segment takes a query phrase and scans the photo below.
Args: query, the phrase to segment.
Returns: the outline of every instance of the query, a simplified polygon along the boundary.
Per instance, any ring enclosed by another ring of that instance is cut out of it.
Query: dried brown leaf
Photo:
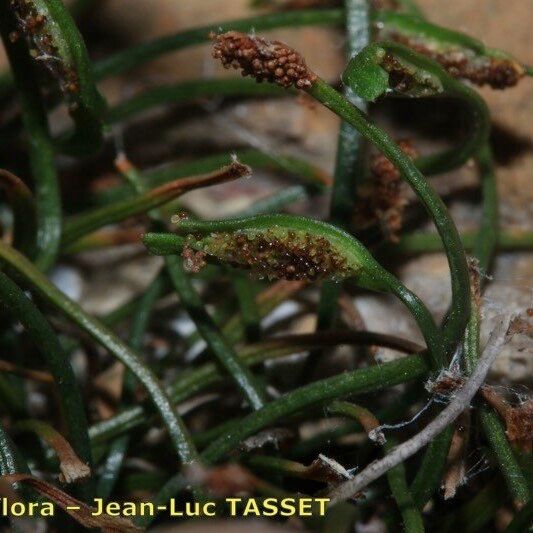
[[[16,424],[15,428],[20,431],[30,431],[34,432],[49,445],[54,449],[59,460],[59,466],[61,473],[59,477],[61,482],[69,484],[87,478],[91,473],[90,467],[80,459],[72,448],[69,442],[58,432],[48,424],[44,422],[36,420],[26,420]]]
[[[306,468],[305,477],[318,481],[323,481],[332,484],[336,484],[339,482],[350,478],[351,476],[347,470],[339,463],[333,459],[322,454],[321,454]]]
[[[17,375],[30,380],[37,381],[43,383],[50,384],[54,383],[54,379],[52,375],[47,372],[20,367],[8,361],[0,360],[0,372],[5,372]]]

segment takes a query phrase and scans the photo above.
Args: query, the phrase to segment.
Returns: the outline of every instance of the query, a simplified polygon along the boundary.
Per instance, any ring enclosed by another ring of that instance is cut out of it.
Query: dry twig
[[[502,346],[507,342],[511,334],[506,326],[506,322],[502,319],[499,324],[493,331],[475,370],[471,376],[457,392],[446,408],[418,434],[397,447],[382,459],[374,461],[352,479],[342,484],[329,493],[330,505],[334,504],[349,498],[358,493],[369,484],[399,464],[405,461],[424,447],[448,426],[467,408],[478,390],[483,383],[492,364],[498,355]]]

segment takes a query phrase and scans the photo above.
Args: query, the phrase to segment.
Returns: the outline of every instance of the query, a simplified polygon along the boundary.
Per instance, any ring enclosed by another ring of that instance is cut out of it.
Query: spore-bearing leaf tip
[[[258,82],[266,81],[280,85],[285,88],[294,87],[298,89],[308,89],[317,79],[317,75],[308,68],[302,56],[297,52],[279,41],[269,41],[250,35],[234,31],[230,31],[222,34],[209,34],[214,43],[213,57],[220,60],[225,68],[233,68],[241,71],[242,75],[254,77]]]
[[[316,281],[328,277],[344,277],[348,271],[346,258],[341,255],[327,239],[300,230],[296,231],[278,228],[263,230],[242,230],[232,233],[212,233],[202,240],[205,252],[216,256],[238,267],[250,269],[261,277],[267,278],[271,280],[278,279]]]

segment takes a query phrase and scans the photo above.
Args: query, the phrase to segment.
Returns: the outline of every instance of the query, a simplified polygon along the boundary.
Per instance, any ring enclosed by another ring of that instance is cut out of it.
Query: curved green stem
[[[398,169],[403,177],[411,186],[430,215],[442,239],[450,268],[452,291],[452,307],[443,336],[443,350],[448,355],[454,350],[462,335],[470,312],[470,283],[467,263],[463,247],[456,227],[441,199],[410,159],[387,134],[373,124],[367,116],[350,103],[339,93],[319,78],[308,90],[309,94],[358,129],[365,138],[376,146]]]
[[[482,427],[491,449],[494,454],[499,468],[505,480],[509,492],[513,499],[513,503],[520,507],[530,501],[531,497],[527,479],[508,440],[505,430],[496,412],[487,406],[480,407],[480,418]]]
[[[497,189],[490,147],[486,144],[479,153],[477,159],[481,177],[483,197],[483,204],[481,225],[473,243],[474,253],[479,262],[479,268],[484,272],[488,271],[496,248],[498,233],[498,206]],[[518,501],[526,501],[528,497],[528,489],[523,475],[505,435],[505,433],[497,414],[486,406],[482,406],[480,416],[484,432],[498,460],[502,472],[508,483],[510,491]],[[423,506],[431,494],[431,484],[427,480],[434,479],[437,484],[441,474],[439,467],[444,462],[453,431],[450,426],[446,433],[436,439],[430,446],[413,484],[413,493],[419,505]],[[471,373],[475,367],[479,352],[479,334],[480,320],[478,303],[473,295],[471,313],[465,334],[465,352],[468,372]]]
[[[468,119],[469,134],[459,146],[439,154],[418,158],[415,163],[421,172],[429,174],[442,173],[455,169],[467,162],[470,158],[474,157],[488,140],[491,128],[489,111],[486,103],[475,90],[454,79],[439,67],[432,69],[433,74],[438,74],[444,91],[437,97],[449,97],[460,101]],[[387,49],[392,50],[397,54],[401,53],[405,57],[412,58],[414,54],[405,54],[398,44],[392,47],[387,45]],[[423,61],[419,55],[417,63],[427,70],[431,69],[431,61]]]
[[[297,443],[290,449],[290,457],[306,457],[313,456],[329,445],[333,442],[338,442],[340,438],[363,430],[361,424],[357,422],[351,422],[332,428],[326,428],[318,434]],[[380,421],[388,423],[397,422],[405,416],[405,412],[412,407],[413,403],[419,400],[422,389],[422,383],[416,383],[409,387],[392,402],[382,407],[377,413],[378,418]]]
[[[482,42],[466,34],[449,29],[432,23],[419,16],[414,17],[406,13],[400,13],[396,11],[382,10],[375,13],[374,21],[381,26],[380,37],[387,39],[391,38],[391,34],[395,33],[405,36],[411,36],[416,37],[423,42],[430,43],[434,43],[438,50],[455,47],[471,50],[473,53],[482,54],[488,53],[488,51]]]
[[[418,158],[415,163],[420,172],[427,174],[434,174],[450,171],[462,165],[478,152],[488,139],[490,128],[490,117],[487,106],[478,93],[452,77],[435,61],[404,46],[393,42],[381,42],[367,46],[358,56],[352,59],[343,75],[343,80],[362,97],[372,100],[393,90],[394,95],[410,97],[452,98],[460,101],[468,117],[469,133],[459,146],[444,152]]]
[[[11,269],[36,291],[40,296],[71,320],[100,344],[106,348],[129,369],[144,386],[161,417],[167,429],[175,449],[183,463],[195,463],[199,458],[182,419],[175,413],[172,403],[153,373],[140,359],[138,355],[125,344],[110,330],[94,318],[84,312],[82,308],[63,294],[53,285],[25,258],[12,248],[0,243],[0,261]]]
[[[29,140],[28,147],[30,168],[32,173],[37,214],[37,234],[36,238],[37,252],[36,262],[41,269],[46,270],[54,264],[59,250],[62,224],[61,203],[57,175],[54,162],[54,150],[48,127],[47,118],[29,51],[23,39],[12,42],[9,35],[18,27],[7,0],[1,0],[0,5],[0,30],[17,88],[22,110],[22,118]]]
[[[54,74],[68,106],[69,112],[76,126],[73,136],[61,140],[62,148],[72,154],[84,156],[99,149],[103,140],[103,128],[102,117],[106,103],[96,88],[90,61],[84,41],[71,15],[61,0],[32,0],[30,10],[35,10],[33,16],[40,15],[44,17],[44,24],[36,29],[37,36],[30,34],[30,38],[35,39],[36,48],[43,47],[43,42],[49,42],[49,49],[38,50],[42,54],[53,54],[58,57],[51,60],[55,63],[50,69]]]
[[[497,194],[490,153],[490,149],[486,145],[478,155],[482,177],[484,205],[481,229],[476,240],[475,246],[479,253],[482,261],[480,265],[482,269],[486,270],[490,263],[494,250],[495,240],[498,233],[497,210]],[[412,484],[412,492],[419,506],[423,507],[432,494],[434,488],[440,481],[446,458],[454,431],[453,426],[449,426],[446,430],[437,437],[429,446],[422,463]],[[476,327],[476,316],[478,312],[475,301],[473,300],[468,324],[465,333],[465,341],[470,347],[467,351],[476,351],[476,359],[479,345],[475,346],[479,341],[479,335],[475,333]]]
[[[82,395],[71,366],[63,351],[56,335],[46,320],[21,289],[2,272],[0,272],[0,304],[4,312],[8,313],[22,324],[38,350],[43,356],[50,371],[54,377],[55,384],[59,392],[58,397],[72,447],[81,460],[92,466],[92,457],[88,434],[88,425]],[[88,499],[92,498],[91,490],[87,484],[84,496]]]
[[[528,483],[519,465],[497,414],[488,405],[481,405],[479,415],[484,433],[495,456],[508,488],[517,505],[522,505],[528,502],[530,498]],[[479,354],[480,314],[477,306],[472,312],[467,331],[465,342],[465,353],[467,372],[471,373],[476,365]]]
[[[498,226],[498,203],[497,188],[491,151],[488,145],[479,153],[478,162],[482,182],[483,198],[483,210],[481,223],[474,245],[474,255],[478,260],[480,269],[484,274],[488,271],[497,246]],[[522,505],[528,502],[530,498],[528,483],[519,465],[498,415],[493,409],[486,405],[482,405],[480,409],[481,424],[487,439],[495,455],[502,473],[507,483],[508,490],[518,505]],[[472,310],[465,340],[465,354],[466,368],[469,375],[474,370],[479,356],[480,346],[480,327],[481,319],[479,305],[474,294]]]

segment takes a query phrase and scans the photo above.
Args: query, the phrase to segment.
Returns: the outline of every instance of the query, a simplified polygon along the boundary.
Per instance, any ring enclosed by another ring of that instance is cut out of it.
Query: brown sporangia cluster
[[[529,400],[519,405],[510,409],[505,419],[506,425],[506,433],[510,441],[519,443],[522,448],[529,453],[532,453],[533,435],[533,400]]]
[[[448,372],[444,372],[434,381],[428,382],[427,387],[428,392],[445,398],[449,397],[453,395],[455,391],[463,385],[464,381],[463,377],[454,375]]]
[[[206,253],[215,256],[236,267],[248,269],[257,274],[259,278],[314,281],[330,277],[343,277],[348,275],[347,261],[333,246],[327,239],[302,232],[290,231],[283,235],[272,230],[254,232],[218,233],[210,235],[209,241],[205,248]],[[195,237],[190,236],[193,242]]]
[[[482,396],[498,413],[505,422],[506,430],[506,434],[509,440],[516,443],[525,451],[531,453],[533,445],[533,400],[528,400],[518,405],[514,406],[510,405],[506,400],[491,387],[486,386],[481,389]]]
[[[509,327],[509,334],[512,335],[517,335],[515,334],[524,335],[533,338],[533,322],[531,319],[532,315],[528,313],[531,311],[528,308],[526,316],[518,316],[513,319]]]
[[[451,76],[455,78],[468,80],[479,86],[488,85],[494,89],[503,89],[515,86],[525,75],[525,71],[522,65],[509,58],[481,57],[477,56],[471,51],[467,49],[452,49],[444,51],[431,48],[428,44],[419,39],[410,37],[394,32],[387,32],[386,37],[406,46],[417,52],[430,58],[439,63]]]
[[[285,88],[294,87],[301,89],[305,89],[309,87],[316,81],[317,77],[308,67],[300,54],[283,43],[276,41],[269,41],[239,32],[232,31],[219,35],[211,34],[211,38],[214,42],[213,58],[220,59],[225,68],[232,68],[240,70],[243,76],[252,76],[259,82],[265,81],[278,84]]]
[[[387,71],[389,75],[389,84],[390,88],[397,92],[409,94],[412,89],[418,94],[424,94],[433,95],[440,92],[443,88],[435,80],[433,76],[420,76],[417,71],[407,66],[396,58],[393,54],[387,53],[380,62],[381,67]]]
[[[184,247],[182,252],[183,262],[184,268],[186,272],[197,274],[206,266],[205,253],[201,251],[197,251],[189,247]]]
[[[355,223],[357,227],[363,227],[378,221],[386,238],[392,242],[397,242],[399,233],[402,228],[404,211],[408,201],[405,194],[407,190],[399,172],[393,164],[382,154],[377,154],[371,157],[370,168],[370,179],[359,189],[355,215]],[[417,158],[417,153],[409,140],[402,140],[397,143],[402,151],[412,159]]]
[[[50,74],[58,83],[62,92],[67,98],[77,95],[80,91],[78,73],[71,67],[61,55],[53,34],[47,26],[47,17],[38,11],[31,0],[10,0],[10,5],[17,20],[17,30],[11,33],[10,38],[14,43],[22,35],[28,43],[32,57],[39,63],[43,65]],[[75,100],[69,100],[69,107],[73,110],[76,106]]]

